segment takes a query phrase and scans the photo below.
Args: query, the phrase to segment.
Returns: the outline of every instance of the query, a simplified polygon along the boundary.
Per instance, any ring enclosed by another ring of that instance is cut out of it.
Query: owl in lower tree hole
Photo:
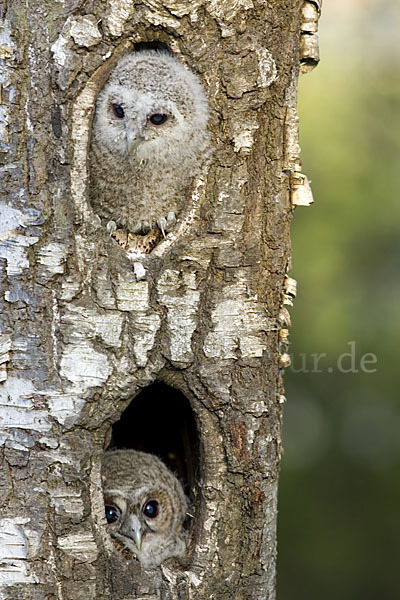
[[[102,464],[103,489],[106,517],[110,534],[124,547],[128,548],[146,568],[155,568],[168,558],[182,559],[185,555],[187,544],[187,536],[183,526],[187,504],[182,486],[173,473],[154,455],[131,449],[105,451]]]
[[[90,201],[94,210],[110,230],[117,228],[136,234],[146,234],[151,228],[159,228],[163,235],[171,229],[184,205],[192,180],[200,170],[201,163],[209,147],[209,136],[207,131],[208,111],[206,95],[198,78],[169,53],[150,50],[127,53],[117,64],[97,99],[93,123],[89,157],[90,181]]]

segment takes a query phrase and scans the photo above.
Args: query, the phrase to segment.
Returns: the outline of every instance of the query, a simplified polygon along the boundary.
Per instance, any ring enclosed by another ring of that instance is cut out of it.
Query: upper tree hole
[[[112,436],[109,448],[131,448],[155,454],[176,474],[182,483],[186,494],[193,502],[196,498],[196,491],[199,480],[199,438],[194,415],[188,400],[181,392],[161,382],[155,382],[140,392],[132,401],[112,428]]]
[[[152,50],[156,50],[171,53],[169,48],[167,44],[159,41],[150,41],[146,42],[138,42],[134,44],[134,51]]]

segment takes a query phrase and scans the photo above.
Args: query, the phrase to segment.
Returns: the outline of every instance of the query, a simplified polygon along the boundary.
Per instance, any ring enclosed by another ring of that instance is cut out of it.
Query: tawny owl
[[[183,526],[187,505],[182,486],[178,480],[162,461],[154,455],[130,449],[119,449],[106,452],[103,457],[102,470],[105,510],[110,534],[124,546],[130,550],[146,568],[153,568],[170,558],[183,559],[186,549],[186,533]]]
[[[90,175],[90,199],[93,209],[110,229],[117,227],[135,234],[144,234],[157,226],[164,234],[172,228],[184,204],[192,180],[200,170],[200,166],[209,145],[209,136],[207,132],[208,111],[206,95],[198,78],[169,53],[150,50],[127,53],[117,64],[97,99],[93,124],[89,159]]]

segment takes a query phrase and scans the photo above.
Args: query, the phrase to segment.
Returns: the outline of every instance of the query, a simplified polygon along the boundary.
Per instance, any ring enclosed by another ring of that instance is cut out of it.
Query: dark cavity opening
[[[167,44],[159,41],[151,41],[147,42],[138,42],[134,44],[134,51],[152,50],[156,50],[170,53],[170,50]]]
[[[192,503],[196,500],[196,492],[199,480],[199,466],[200,462],[199,439],[195,418],[188,399],[179,391],[161,382],[155,382],[140,392],[132,401],[112,428],[112,435],[109,448],[131,448],[155,454],[176,474],[182,483],[186,494],[190,499]]]

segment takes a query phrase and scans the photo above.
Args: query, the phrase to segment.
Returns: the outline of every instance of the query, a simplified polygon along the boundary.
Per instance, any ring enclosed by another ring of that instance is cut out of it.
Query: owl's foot
[[[157,222],[157,224],[162,233],[163,237],[172,229],[176,222],[176,216],[174,212],[170,211],[167,216],[168,217],[161,217]]]
[[[147,235],[136,235],[121,229],[117,229],[110,234],[118,243],[123,248],[128,252],[133,252],[137,251],[146,254],[150,253],[162,238],[159,229],[151,229]]]

